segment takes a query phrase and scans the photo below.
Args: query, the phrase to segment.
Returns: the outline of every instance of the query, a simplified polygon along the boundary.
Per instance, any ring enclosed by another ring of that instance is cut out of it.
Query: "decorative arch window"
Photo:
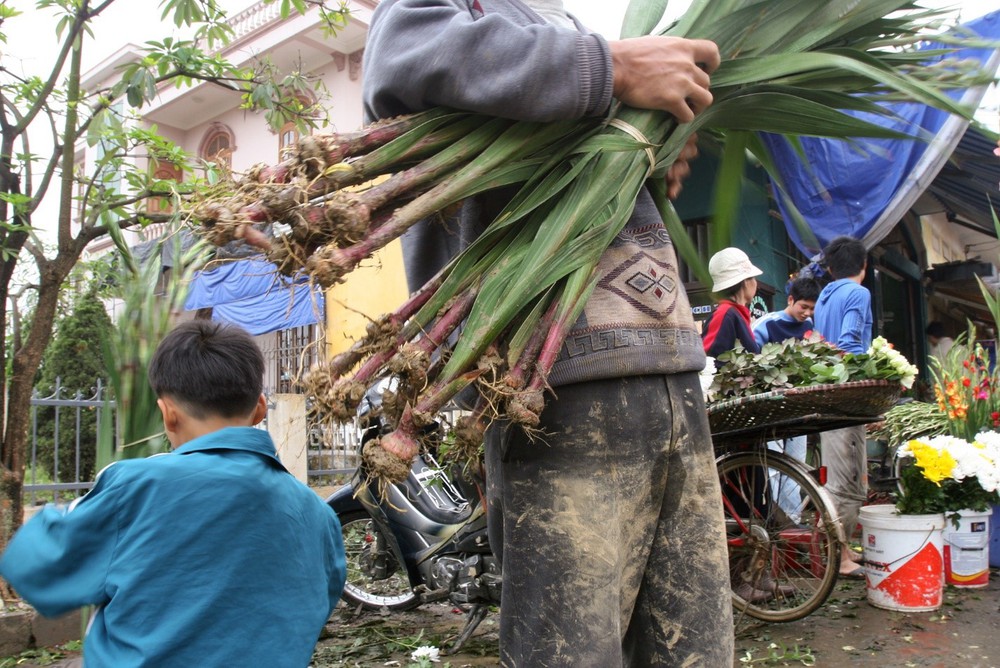
[[[278,158],[279,162],[285,158],[288,152],[298,141],[301,138],[302,134],[294,121],[288,121],[278,131],[279,145]],[[319,116],[316,112],[317,100],[306,92],[297,92],[294,96],[303,111],[308,115],[314,117]]]
[[[235,149],[234,135],[230,129],[222,124],[213,124],[207,132],[202,142],[199,154],[206,161],[228,169],[232,167],[232,154]]]
[[[279,132],[279,148],[278,157],[279,161],[283,160],[286,156],[287,152],[297,143],[301,135],[298,128],[294,122],[288,122],[283,125]]]
[[[151,160],[150,167],[153,179],[159,181],[166,181],[171,180],[179,183],[182,179],[182,173],[180,168],[172,162]],[[151,214],[168,214],[173,211],[172,200],[168,197],[150,197],[147,202],[147,212]]]

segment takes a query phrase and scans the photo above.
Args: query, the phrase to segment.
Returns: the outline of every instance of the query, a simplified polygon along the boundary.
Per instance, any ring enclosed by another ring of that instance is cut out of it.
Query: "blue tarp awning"
[[[937,175],[965,132],[968,123],[960,118],[922,104],[912,103],[884,104],[893,114],[888,116],[849,112],[866,120],[913,135],[923,130],[934,136],[933,141],[859,138],[854,141],[801,137],[802,155],[783,137],[776,135],[761,135],[777,164],[782,187],[775,183],[776,196],[790,238],[807,257],[815,256],[825,244],[836,236],[849,235],[863,240],[871,248],[886,235]],[[1000,10],[962,26],[986,39],[1000,39]],[[977,59],[988,72],[995,72],[1000,61],[1000,51],[986,48],[966,48],[949,57]],[[983,87],[953,93],[953,97],[972,107],[978,106],[987,88]],[[796,225],[791,205],[801,213],[811,233],[803,235]]]
[[[235,323],[255,335],[322,322],[326,310],[322,288],[310,284],[305,276],[290,278],[278,274],[273,264],[259,257],[215,264],[210,270],[197,272],[191,284],[184,308],[190,310],[212,307],[212,320]]]

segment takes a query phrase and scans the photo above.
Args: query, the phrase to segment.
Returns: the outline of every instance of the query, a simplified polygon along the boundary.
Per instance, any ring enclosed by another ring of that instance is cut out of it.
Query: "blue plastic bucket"
[[[994,506],[990,521],[989,561],[990,567],[1000,567],[1000,506]]]

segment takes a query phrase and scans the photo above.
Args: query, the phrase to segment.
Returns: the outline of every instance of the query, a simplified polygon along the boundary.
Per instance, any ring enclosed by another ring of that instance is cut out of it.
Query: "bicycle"
[[[768,449],[766,442],[877,421],[899,394],[899,389],[883,381],[861,381],[839,385],[789,389],[719,402],[708,407],[722,496],[728,545],[733,607],[738,612],[766,622],[788,622],[807,617],[825,602],[837,582],[844,536],[831,497],[823,488],[825,469]],[[798,484],[799,506],[788,512],[778,505],[783,485]]]
[[[830,498],[817,481],[819,469],[811,469],[797,460],[758,444],[745,449],[727,451],[717,457],[716,464],[722,490],[734,608],[739,612],[767,622],[786,622],[800,619],[810,614],[823,604],[835,585],[840,565],[841,545],[845,541]],[[801,499],[796,513],[787,513],[775,501],[782,486],[791,483],[799,486]]]

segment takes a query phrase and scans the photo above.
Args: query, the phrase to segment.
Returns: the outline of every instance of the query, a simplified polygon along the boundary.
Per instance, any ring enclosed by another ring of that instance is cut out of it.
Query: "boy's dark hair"
[[[835,280],[855,276],[865,268],[867,260],[867,250],[860,240],[847,236],[841,236],[831,240],[823,250],[823,263]]]
[[[932,321],[927,326],[925,330],[925,335],[939,338],[946,337],[944,325],[939,321]]]
[[[814,302],[818,300],[821,289],[819,282],[814,278],[805,276],[801,276],[792,280],[789,285],[788,294],[792,298],[793,302],[802,300]]]
[[[264,358],[253,338],[244,330],[236,326],[200,319],[180,323],[162,339],[149,363],[148,376],[151,387],[158,397],[167,396],[179,403],[188,414],[197,419],[213,416],[228,418],[243,417],[252,413],[262,392],[264,367]]]

